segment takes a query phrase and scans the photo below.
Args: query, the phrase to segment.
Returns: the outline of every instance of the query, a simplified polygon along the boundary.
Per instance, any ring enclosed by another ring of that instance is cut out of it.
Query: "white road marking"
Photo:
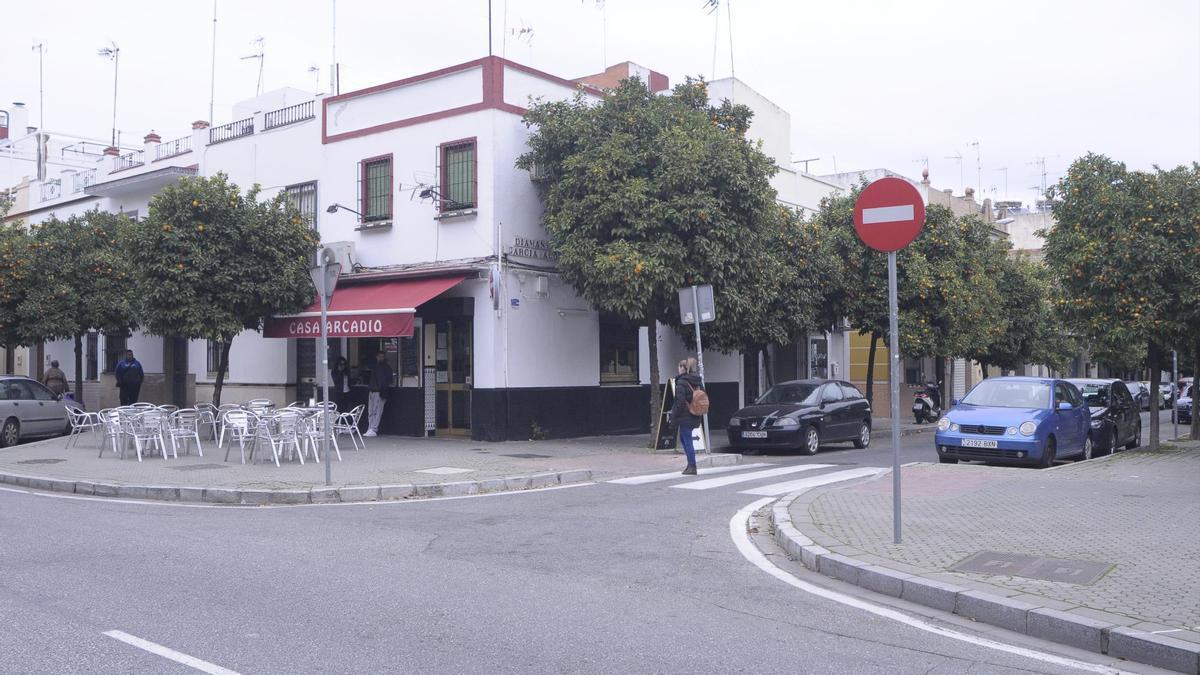
[[[36,491],[4,487],[0,487],[0,492],[7,492],[45,498],[123,504],[181,508],[242,509],[259,510],[285,508],[344,507],[370,507],[429,502],[506,496],[576,488],[595,485],[595,482],[582,482],[527,490],[509,491],[471,495],[362,502],[306,504],[232,505],[144,500],[121,499]]]
[[[614,484],[637,485],[683,478],[678,470],[673,472],[635,476],[607,481]],[[705,475],[730,472],[771,465],[767,463],[745,464],[698,469],[698,475]]]
[[[439,475],[447,475],[473,472],[476,470],[472,469],[453,467],[434,467],[434,468],[414,470],[417,472]]]
[[[798,480],[768,485],[743,491],[740,494],[772,496],[778,496],[815,487],[862,477],[874,476],[886,473],[887,469],[875,467],[861,467]]]
[[[909,221],[914,220],[914,206],[911,204],[884,207],[868,208],[863,209],[863,224],[870,224]]]
[[[956,631],[889,608],[806,582],[782,570],[769,561],[751,540],[748,532],[749,520],[753,513],[776,500],[772,498],[762,498],[744,507],[733,516],[729,525],[730,536],[743,557],[760,569],[774,577],[802,591],[931,633],[1003,652],[1057,665],[1096,673],[1119,674],[1128,672],[1106,666],[1081,661],[1004,643]]]
[[[187,666],[211,675],[239,675],[236,671],[230,670],[177,651],[153,642],[148,641],[118,630],[111,630],[103,633],[104,635],[151,653]]]
[[[704,490],[742,482],[772,477],[805,471],[829,468],[837,465],[821,464],[799,464],[736,475],[678,484],[669,487],[691,490]]]

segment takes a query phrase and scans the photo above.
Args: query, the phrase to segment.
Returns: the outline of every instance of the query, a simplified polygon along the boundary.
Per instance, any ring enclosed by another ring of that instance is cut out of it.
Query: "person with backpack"
[[[679,438],[687,456],[687,466],[682,470],[682,475],[696,475],[697,471],[695,450],[692,435],[695,428],[701,425],[703,416],[708,412],[709,402],[708,396],[703,387],[703,383],[697,372],[697,362],[694,357],[679,361],[678,368],[679,373],[674,382],[674,401],[670,414],[671,422],[679,427]]]

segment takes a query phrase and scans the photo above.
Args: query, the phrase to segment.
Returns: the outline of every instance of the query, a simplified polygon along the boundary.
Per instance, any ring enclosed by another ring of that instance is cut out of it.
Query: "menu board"
[[[399,369],[401,377],[416,377],[420,371],[420,356],[418,347],[418,343],[415,336],[399,338],[400,346],[400,360]]]

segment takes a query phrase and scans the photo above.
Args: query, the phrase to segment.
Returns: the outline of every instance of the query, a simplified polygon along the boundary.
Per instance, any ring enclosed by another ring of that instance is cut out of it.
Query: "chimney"
[[[627,61],[606,68],[604,72],[577,78],[573,81],[578,83],[590,85],[600,89],[614,88],[623,80],[637,75],[646,85],[650,91],[655,93],[669,89],[669,78],[665,75],[631,62]]]
[[[192,130],[200,130],[208,128],[211,124],[207,121],[201,120],[197,120],[192,123]]]
[[[103,151],[103,155],[108,156],[116,157],[121,154],[119,148],[112,146],[108,146]]]
[[[143,161],[148,162],[156,158],[156,150],[161,142],[161,137],[152,130],[143,138],[144,146],[144,157]]]

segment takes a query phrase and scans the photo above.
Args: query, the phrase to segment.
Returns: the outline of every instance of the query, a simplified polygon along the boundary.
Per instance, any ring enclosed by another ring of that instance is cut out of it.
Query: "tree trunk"
[[[659,416],[662,404],[662,392],[660,386],[660,377],[657,338],[657,323],[652,313],[648,312],[644,323],[648,330],[648,354],[650,370],[650,412],[649,416],[650,422],[649,428],[652,435],[659,421]],[[652,438],[650,442],[653,449],[657,439]]]
[[[212,404],[219,407],[221,404],[221,397],[224,381],[228,367],[228,359],[232,340],[232,336],[221,338],[220,345],[220,354],[216,379],[214,388]]]
[[[874,392],[874,375],[878,341],[880,337],[879,332],[872,332],[871,337],[868,360],[868,366],[866,380],[866,398],[874,408],[875,404],[873,396]]]
[[[947,411],[949,408],[949,393],[946,387],[946,376],[945,359],[938,357],[934,358],[935,369],[934,380],[941,394],[942,411]]]
[[[76,334],[74,337],[74,349],[75,363],[74,361],[75,375],[74,396],[76,401],[80,407],[84,407],[83,388],[83,348],[82,335]]]
[[[772,370],[770,351],[769,345],[764,345],[761,350],[763,356],[764,372],[764,386],[763,393],[774,384],[774,379]]]
[[[1200,440],[1200,418],[1197,414],[1198,409],[1200,409],[1200,397],[1197,396],[1197,385],[1200,384],[1200,372],[1200,337],[1197,337],[1193,345],[1193,379],[1191,387],[1192,410],[1190,430],[1190,437],[1194,440]]]
[[[1150,342],[1148,356],[1148,364],[1151,374],[1150,380],[1152,387],[1150,394],[1150,426],[1149,449],[1153,451],[1159,449],[1160,437],[1159,398],[1156,383],[1161,376],[1161,362],[1162,354],[1157,344]]]

